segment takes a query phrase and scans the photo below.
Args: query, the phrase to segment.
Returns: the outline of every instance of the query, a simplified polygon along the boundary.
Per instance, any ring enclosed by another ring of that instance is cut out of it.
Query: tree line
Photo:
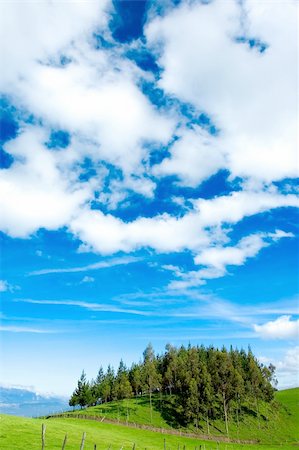
[[[248,351],[231,348],[230,349],[199,346],[177,347],[167,344],[164,354],[156,355],[150,343],[143,353],[143,359],[138,363],[133,363],[129,369],[121,359],[117,372],[110,364],[105,372],[101,366],[95,380],[87,381],[84,370],[70,399],[69,405],[73,407],[79,405],[81,408],[107,402],[129,398],[140,395],[148,395],[149,399],[151,419],[152,419],[152,397],[154,393],[166,394],[175,400],[176,409],[181,415],[183,424],[193,423],[197,428],[200,420],[205,420],[209,431],[209,421],[220,417],[224,417],[226,431],[228,435],[228,417],[232,410],[238,419],[241,410],[241,406],[246,400],[255,407],[257,417],[259,413],[259,401],[270,402],[273,398],[276,384],[275,369],[273,365],[266,366],[260,363],[249,348]]]

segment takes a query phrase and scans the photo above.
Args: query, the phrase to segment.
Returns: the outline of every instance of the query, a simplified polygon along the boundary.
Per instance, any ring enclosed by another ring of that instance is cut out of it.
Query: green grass
[[[206,442],[196,439],[191,439],[143,430],[129,428],[124,426],[99,423],[87,420],[69,419],[52,419],[45,421],[38,419],[27,419],[11,416],[2,415],[0,420],[1,424],[0,433],[0,446],[1,450],[41,450],[41,425],[43,421],[46,425],[46,449],[56,450],[61,449],[63,440],[65,433],[68,433],[68,438],[66,450],[79,450],[83,432],[87,433],[84,450],[93,450],[95,442],[97,445],[97,450],[107,450],[111,445],[110,450],[118,450],[122,447],[125,450],[132,449],[134,442],[136,445],[136,450],[164,450],[164,439],[166,439],[166,449],[177,450],[179,444],[181,450],[185,444],[185,450],[193,450],[201,445],[205,445],[206,450],[216,450],[218,445],[214,442]],[[245,445],[220,443],[219,450],[259,450],[264,449],[271,450],[282,448],[274,445]],[[283,450],[289,450],[294,449],[293,445],[284,445]]]
[[[165,438],[167,450],[182,450],[185,444],[185,450],[194,450],[195,447],[208,450],[217,450],[216,442],[171,435],[114,424],[102,423],[90,420],[54,418],[46,420],[38,419],[30,419],[11,416],[0,415],[0,450],[41,450],[41,427],[43,422],[46,426],[46,449],[52,450],[60,449],[66,432],[68,436],[66,450],[79,450],[83,432],[87,433],[84,450],[94,450],[94,444],[97,444],[97,450],[108,450],[110,444],[110,450],[127,450],[132,449],[134,442],[137,450],[163,450]],[[264,449],[271,450],[277,449],[294,450],[299,441],[298,430],[298,411],[299,389],[277,392],[277,399],[281,404],[276,406],[266,421],[263,417],[262,427],[258,429],[256,417],[248,414],[241,426],[240,438],[261,439],[261,444],[230,444],[220,443],[219,450],[260,450]],[[146,404],[137,404],[135,414],[141,420],[149,420],[139,410],[141,409],[145,415],[149,412]],[[224,425],[219,420],[219,424],[214,422],[213,434],[217,432],[215,427]],[[231,435],[236,433],[232,422],[230,422]],[[265,411],[262,406],[260,413],[262,417],[265,413],[269,414],[269,410]],[[155,411],[155,420],[159,421],[159,411]],[[110,403],[111,415],[116,414]]]
[[[298,421],[299,388],[276,392],[276,401],[269,405],[265,403],[260,403],[259,408],[259,416],[257,417],[255,409],[252,404],[243,404],[243,412],[239,419],[239,428],[235,417],[230,418],[229,425],[230,437],[236,440],[257,440],[263,443],[273,443],[277,444],[289,442],[299,442]],[[166,429],[176,428],[185,431],[197,432],[194,427],[184,428],[179,427],[175,415],[174,400],[169,397],[161,400],[160,396],[153,397],[153,405],[152,422],[150,415],[149,398],[145,397],[117,402],[113,402],[97,406],[74,412],[74,414],[93,416],[123,422],[128,422],[132,424],[146,425]],[[225,428],[223,420],[216,420],[210,423],[210,434],[214,436],[225,436]],[[208,434],[207,425],[204,420],[200,425],[199,432],[203,434]]]

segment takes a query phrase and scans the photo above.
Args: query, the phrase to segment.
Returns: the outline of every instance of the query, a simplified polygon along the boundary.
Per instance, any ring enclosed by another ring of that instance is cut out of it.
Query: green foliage
[[[78,382],[77,387],[73,393],[69,402],[69,405],[73,407],[79,404],[81,408],[91,405],[93,402],[93,398],[92,391],[90,383],[86,381],[86,375],[84,371],[83,370],[81,376]]]
[[[239,424],[239,419],[242,415],[242,404],[247,402],[254,405],[256,417],[260,420],[260,402],[272,402],[275,389],[275,368],[271,365],[267,367],[260,364],[254,356],[249,347],[248,352],[231,348],[228,352],[224,347],[220,350],[212,347],[192,346],[176,348],[170,345],[166,346],[165,353],[157,356],[149,343],[143,354],[143,360],[139,363],[134,363],[129,370],[121,359],[116,375],[112,366],[108,366],[106,373],[100,368],[95,381],[87,382],[84,372],[78,382],[78,386],[70,400],[70,406],[82,406],[109,402],[116,400],[128,399],[141,393],[149,396],[150,412],[150,424],[153,418],[152,394],[159,392],[160,397],[167,394],[175,397],[177,420],[180,426],[195,424],[197,428],[200,421],[206,421],[208,428],[210,420],[224,420],[226,433],[229,437],[229,419],[236,416]]]

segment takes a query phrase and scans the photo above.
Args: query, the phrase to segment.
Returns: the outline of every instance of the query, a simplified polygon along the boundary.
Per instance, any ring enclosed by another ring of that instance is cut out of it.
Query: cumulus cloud
[[[206,249],[193,259],[196,264],[214,267],[217,269],[224,270],[227,265],[243,265],[247,259],[256,256],[262,248],[268,246],[273,240],[276,241],[282,238],[295,236],[291,233],[287,233],[281,230],[276,230],[276,233],[261,233],[252,235],[242,238],[236,246],[218,247],[211,247]]]
[[[277,318],[276,320],[267,322],[261,325],[254,324],[254,328],[255,332],[261,337],[265,339],[294,339],[298,340],[299,336],[299,319],[293,321],[290,315],[284,315]]]
[[[111,2],[107,0],[102,0],[95,2],[84,2],[80,1],[64,2],[43,0],[29,3],[1,2],[0,6],[1,16],[6,18],[1,23],[0,39],[2,61],[4,61],[1,79],[1,90],[8,92],[18,84],[20,76],[28,78],[39,61],[52,58],[63,52],[70,43],[82,39],[95,30],[103,31],[109,19],[109,11],[111,11]],[[4,44],[9,42],[9,46]]]
[[[240,21],[240,2],[184,3],[173,9],[166,10],[165,15],[149,19],[146,29],[147,47],[155,52],[162,72],[159,80],[142,70],[124,55],[128,49],[113,41],[108,25],[113,6],[108,1],[59,3],[44,0],[25,7],[6,2],[0,5],[6,18],[2,32],[11,45],[9,51],[4,50],[4,71],[1,90],[19,109],[33,115],[33,124],[24,123],[18,115],[20,128],[17,137],[4,144],[4,150],[15,159],[11,166],[0,173],[1,230],[13,237],[27,237],[41,228],[55,230],[64,227],[82,241],[81,250],[90,250],[101,253],[131,252],[143,247],[162,252],[190,251],[204,268],[182,276],[178,282],[193,283],[225,274],[226,266],[243,264],[266,246],[286,235],[282,230],[266,237],[258,234],[243,238],[236,246],[231,245],[226,225],[234,225],[244,218],[276,208],[299,206],[299,199],[293,194],[281,194],[270,181],[295,175],[296,163],[293,150],[294,138],[294,48],[292,38],[294,31],[294,2],[276,6],[270,14],[267,6],[259,6],[248,0]],[[134,191],[148,199],[154,198],[156,187],[162,176],[177,175],[180,184],[195,187],[222,168],[228,169],[233,177],[244,177],[240,191],[210,199],[197,198],[189,202],[189,209],[176,197],[183,210],[181,216],[167,213],[145,217],[141,216],[127,222],[112,214],[121,201],[129,201],[128,192]],[[205,112],[219,132],[212,134],[196,120],[190,125],[183,112],[172,101],[174,97],[191,104],[194,114]],[[172,97],[167,108],[154,104],[143,90],[145,80],[162,89]],[[49,149],[47,143],[53,129],[65,129],[71,138],[67,148]],[[150,147],[168,149],[168,156],[150,167]],[[90,268],[42,269],[31,274],[84,271],[96,269]],[[96,32],[101,34],[110,45],[95,47],[94,42]],[[260,52],[255,44],[251,49],[247,39],[253,36],[256,42],[265,42],[265,51]],[[86,160],[90,165],[94,175],[82,177]]]
[[[163,17],[156,17],[149,22],[146,29],[147,44],[156,52],[162,72],[159,84],[166,92],[194,105],[200,111],[205,111],[220,130],[220,136],[210,148],[210,154],[212,158],[219,148],[226,153],[226,166],[234,176],[258,178],[268,182],[286,177],[292,177],[298,175],[297,143],[296,60],[297,49],[296,42],[296,1],[270,3],[250,1],[242,2],[243,11],[239,2],[228,2],[216,1],[205,4],[198,2],[184,2]],[[161,165],[161,172],[176,168],[177,156],[175,151],[169,161]],[[190,151],[185,157],[184,164],[189,166],[192,174],[193,156]],[[184,182],[190,183],[189,176],[184,176]],[[262,51],[257,44],[262,42],[264,46]],[[202,144],[198,139],[197,148]],[[184,172],[177,169],[182,177]]]
[[[193,131],[189,129],[184,130],[179,133],[179,139],[175,141],[170,150],[170,157],[164,159],[160,164],[155,166],[153,170],[154,174],[159,176],[176,175],[178,176],[182,184],[193,187],[196,186],[225,166],[225,157],[224,152],[219,149],[217,143],[217,138],[210,135],[198,127],[194,127]]]
[[[287,233],[281,230],[277,230],[273,233],[262,233],[250,235],[243,238],[234,246],[210,246],[202,250],[199,254],[194,257],[195,264],[203,266],[201,269],[187,272],[175,270],[176,280],[171,281],[169,287],[172,289],[184,289],[205,284],[207,280],[222,277],[227,274],[227,267],[244,265],[247,259],[257,256],[261,249],[282,238],[291,237],[295,236],[291,233]]]
[[[142,247],[150,247],[160,252],[181,251],[186,249],[195,251],[206,248],[212,244],[227,239],[225,231],[221,230],[222,224],[234,224],[246,217],[279,207],[286,206],[299,206],[299,199],[292,195],[281,195],[276,192],[262,192],[258,193],[242,191],[208,200],[202,199],[194,202],[194,210],[187,212],[184,216],[177,218],[168,214],[147,218],[142,217],[130,222],[125,222],[111,215],[105,215],[100,211],[84,209],[71,223],[70,227],[71,231],[90,247],[96,251],[108,254],[121,250],[125,252],[129,252]],[[247,242],[247,251],[252,251],[254,243],[249,244],[246,240],[242,244],[245,248]],[[241,249],[236,251],[240,255]],[[279,236],[275,234],[275,240]]]
[[[44,146],[45,134],[41,128],[29,127],[15,139],[6,144],[5,149],[14,156],[15,161],[9,170],[2,170],[0,174],[0,203],[2,212],[0,222],[1,230],[14,237],[25,237],[42,227],[54,230],[63,226],[70,221],[75,212],[86,201],[90,198],[91,194],[90,186],[78,183],[72,184],[72,178],[63,178],[63,171],[59,168],[57,155],[48,151]]]

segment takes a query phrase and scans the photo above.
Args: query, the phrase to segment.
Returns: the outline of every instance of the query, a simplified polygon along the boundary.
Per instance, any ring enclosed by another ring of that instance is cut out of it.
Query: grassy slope
[[[162,450],[164,446],[164,438],[166,438],[166,449],[177,450],[179,444],[181,450],[186,446],[186,450],[193,450],[201,445],[203,450],[203,441],[130,428],[119,425],[114,425],[79,419],[51,419],[47,420],[31,419],[0,415],[0,450],[36,450],[41,448],[41,423],[45,423],[47,427],[46,436],[46,449],[61,449],[63,439],[66,432],[68,433],[68,442],[65,450],[77,450],[80,446],[82,433],[86,431],[86,442],[84,450],[93,450],[95,442],[98,450],[107,450],[110,444],[110,450],[119,450],[122,446],[123,450],[132,449],[133,443],[136,443],[136,450]],[[266,422],[267,426],[258,431],[256,419],[253,417],[246,423],[248,435],[253,438],[260,434],[263,438],[263,445],[245,445],[220,443],[219,450],[259,450],[263,449],[272,450],[276,448],[290,450],[296,448],[292,444],[299,440],[297,428],[298,420],[298,408],[299,388],[277,393],[277,398],[283,405],[274,412],[270,423]],[[217,450],[217,443],[209,442],[205,444],[206,450]],[[245,426],[242,427],[242,434],[246,435]],[[143,407],[148,412],[148,407],[144,405]],[[278,441],[282,445],[277,445]]]
[[[243,407],[247,412],[240,417],[239,431],[235,420],[230,420],[229,426],[230,432],[230,437],[243,440],[257,439],[262,442],[267,443],[282,443],[299,441],[298,422],[299,424],[299,388],[277,392],[276,398],[280,405],[276,402],[270,407],[266,404],[260,404],[259,407],[260,416],[258,420],[254,407],[248,404]],[[171,413],[171,402],[165,400],[161,402],[160,398],[156,397],[154,401],[153,419],[151,423],[150,416],[149,401],[145,396],[136,400],[127,400],[120,402],[114,402],[89,408],[81,411],[76,411],[76,414],[105,417],[109,419],[119,420],[126,423],[127,417],[129,422],[133,423],[149,425],[160,428],[169,429],[173,426],[177,426],[175,419]],[[218,420],[210,423],[210,433],[215,436],[225,435],[225,429],[223,420]],[[200,429],[202,433],[207,434],[207,424],[203,422]]]
[[[110,446],[110,450],[127,450],[132,449],[134,442],[136,445],[136,450],[163,450],[164,446],[164,437],[166,440],[166,446],[167,450],[176,450],[180,447],[181,450],[194,450],[196,447],[208,450],[259,450],[263,449],[272,450],[282,448],[281,446],[269,445],[257,446],[259,445],[249,445],[227,444],[222,443],[218,446],[215,442],[206,442],[204,448],[204,442],[196,439],[182,438],[174,436],[142,430],[129,428],[124,426],[99,423],[93,421],[73,419],[51,419],[46,421],[46,449],[56,450],[61,449],[62,444],[65,433],[68,432],[68,438],[66,450],[79,450],[82,434],[86,431],[86,438],[84,450],[94,450],[94,444],[97,444],[97,450],[107,450]],[[43,421],[39,419],[26,419],[18,417],[2,415],[0,420],[1,424],[0,431],[0,446],[1,450],[40,450],[41,446],[41,425]],[[294,450],[293,445],[284,445],[283,450]]]

